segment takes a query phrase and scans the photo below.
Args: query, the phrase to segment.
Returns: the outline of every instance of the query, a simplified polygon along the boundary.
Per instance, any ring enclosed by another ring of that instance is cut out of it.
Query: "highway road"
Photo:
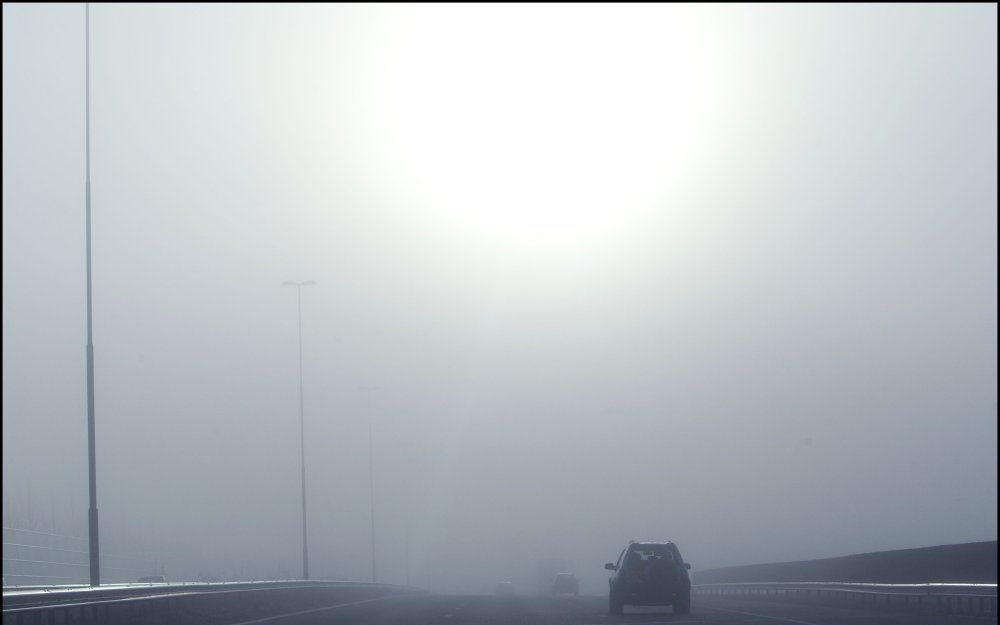
[[[772,602],[764,600],[723,597],[694,597],[691,615],[673,615],[670,608],[627,608],[623,616],[612,616],[607,613],[606,597],[514,597],[419,595],[387,597],[251,620],[231,621],[229,625],[584,625],[678,625],[683,624],[716,625],[984,625],[997,622],[996,618],[984,618],[914,613],[898,613]]]

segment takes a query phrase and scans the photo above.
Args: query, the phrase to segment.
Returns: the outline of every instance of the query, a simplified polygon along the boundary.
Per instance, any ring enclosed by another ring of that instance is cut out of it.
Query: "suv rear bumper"
[[[616,589],[615,594],[622,601],[627,604],[637,606],[651,606],[672,605],[678,601],[682,601],[690,592],[689,588],[653,588],[638,586],[633,586],[625,588]]]

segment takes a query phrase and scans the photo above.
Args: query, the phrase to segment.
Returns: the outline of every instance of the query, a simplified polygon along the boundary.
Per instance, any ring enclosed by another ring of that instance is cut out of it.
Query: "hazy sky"
[[[674,539],[695,569],[997,538],[997,5],[612,6],[496,5],[95,5],[91,7],[94,322],[101,534],[107,549],[147,550],[163,560],[172,579],[193,579],[199,571],[272,577],[301,571],[296,299],[284,280],[317,280],[303,292],[305,416],[311,570],[315,579],[369,576],[368,432],[363,387],[372,386],[379,576],[426,586],[483,593],[502,578],[528,583],[540,558],[564,558],[588,592],[601,592],[606,563],[631,539]],[[87,508],[84,235],[84,6],[3,4],[3,478],[5,518],[29,507],[67,531],[85,536]]]

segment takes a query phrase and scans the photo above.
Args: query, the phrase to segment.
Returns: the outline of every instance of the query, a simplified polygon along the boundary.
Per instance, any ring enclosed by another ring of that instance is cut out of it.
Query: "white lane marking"
[[[318,608],[289,613],[243,622],[230,624],[231,625],[250,625],[267,622],[290,617],[336,609],[379,601],[383,601],[394,597],[380,597],[371,599],[339,604]]]
[[[782,617],[767,615],[735,610],[712,607],[710,608],[704,608],[710,611],[719,611],[739,614],[774,620],[792,623],[799,625],[818,625],[815,623],[803,621]]]

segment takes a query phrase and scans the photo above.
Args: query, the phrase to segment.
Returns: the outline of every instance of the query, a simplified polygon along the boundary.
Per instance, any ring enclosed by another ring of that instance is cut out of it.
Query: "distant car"
[[[579,595],[579,582],[575,575],[568,573],[560,573],[555,578],[552,585],[552,595],[571,594],[575,596]]]
[[[625,604],[641,606],[671,605],[675,614],[690,614],[690,599],[691,585],[688,573],[691,565],[684,562],[676,545],[671,542],[632,542],[622,551],[616,563],[607,563],[604,568],[615,572],[609,580],[609,613],[622,615]]]
[[[142,577],[137,580],[137,583],[165,583],[165,578],[161,575],[150,576]]]
[[[515,595],[515,588],[512,582],[505,581],[498,584],[495,591],[497,596],[511,596]]]

